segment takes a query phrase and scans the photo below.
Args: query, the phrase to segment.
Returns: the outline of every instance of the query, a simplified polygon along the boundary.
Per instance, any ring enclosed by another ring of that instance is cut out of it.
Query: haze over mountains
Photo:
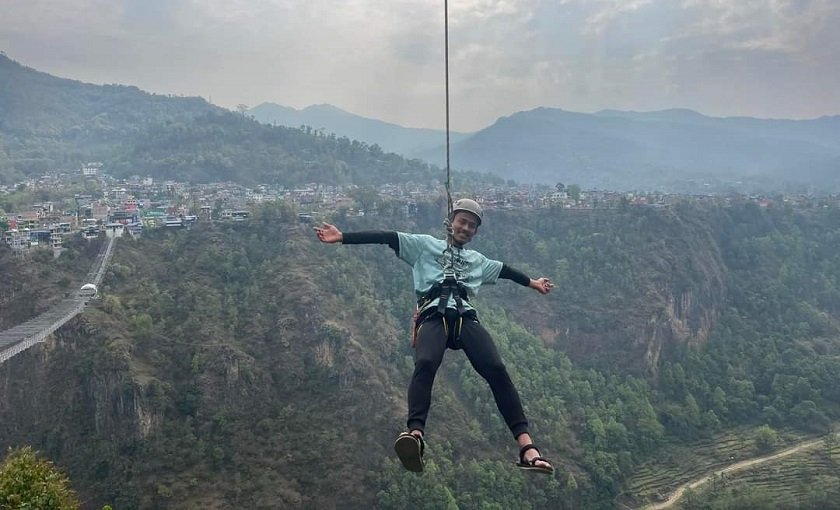
[[[300,110],[272,103],[264,103],[248,110],[248,114],[262,123],[273,124],[296,128],[305,125],[317,129],[323,129],[327,132],[365,142],[380,145],[383,149],[410,157],[427,156],[443,149],[445,141],[445,131],[419,128],[409,128],[353,114],[328,104],[313,105]],[[456,142],[469,137],[468,133],[450,132],[451,142]]]
[[[198,99],[149,94],[131,86],[86,84],[41,73],[0,55],[0,183],[63,168],[77,168],[80,161],[103,160],[117,175],[148,174],[156,177],[195,181],[232,180],[244,183],[355,182],[373,183],[383,179],[411,179],[419,173],[441,174],[424,162],[442,167],[445,163],[445,131],[407,128],[349,113],[325,104],[299,110],[266,103],[246,112],[247,118]],[[473,170],[528,183],[574,183],[586,188],[625,190],[774,192],[779,191],[840,192],[840,115],[810,120],[780,120],[708,117],[693,111],[676,109],[654,112],[601,111],[590,115],[553,108],[539,108],[512,114],[475,133],[451,133],[451,165],[454,170]],[[317,162],[299,152],[301,145],[308,145]]]
[[[473,134],[455,133],[451,135],[451,165],[458,169],[488,171],[506,179],[535,183],[571,182],[603,189],[661,189],[677,191],[725,190],[752,191],[840,189],[840,116],[801,121],[747,118],[714,118],[689,110],[679,109],[651,112],[629,112],[606,110],[592,114],[572,112],[554,108],[538,108],[501,118],[492,125]],[[444,165],[445,131],[411,129],[354,115],[329,105],[318,105],[299,110],[272,104],[263,104],[248,111],[258,121],[295,127],[303,125],[380,145],[385,150],[423,159],[438,165]]]
[[[22,65],[0,54],[0,184],[10,184],[48,172],[76,170],[87,161],[101,161],[110,175],[117,177],[140,175],[197,183],[231,181],[246,185],[265,183],[292,185],[313,182],[362,185],[430,179],[441,174],[420,161],[408,161],[394,154],[383,154],[380,148],[345,139],[337,140],[298,129],[262,125],[247,117],[213,105],[198,97],[187,98],[147,93],[135,87],[120,85],[96,85],[58,78]]]

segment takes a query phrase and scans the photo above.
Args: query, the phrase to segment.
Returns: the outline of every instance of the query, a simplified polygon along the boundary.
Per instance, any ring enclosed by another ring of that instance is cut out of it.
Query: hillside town
[[[3,232],[3,241],[15,251],[47,246],[59,251],[66,236],[79,233],[87,239],[102,235],[139,237],[147,228],[188,228],[198,221],[243,222],[250,218],[254,207],[262,203],[279,201],[291,205],[303,223],[341,211],[348,215],[373,216],[380,214],[383,204],[388,204],[389,212],[409,217],[416,213],[418,203],[432,201],[441,197],[443,185],[439,183],[384,184],[374,189],[316,183],[295,187],[263,184],[252,188],[229,182],[197,184],[135,176],[128,179],[115,179],[106,173],[102,163],[92,161],[75,171],[48,174],[11,185],[0,185],[0,226]],[[840,197],[818,197],[806,195],[745,196],[734,194],[674,194],[581,190],[577,185],[558,183],[553,186],[519,185],[509,182],[502,185],[473,185],[470,194],[487,209],[519,209],[558,208],[579,211],[625,207],[668,207],[677,202],[694,201],[725,203],[735,200],[751,201],[762,207],[840,207]],[[62,197],[57,199],[8,206],[1,198],[28,190],[32,196]]]

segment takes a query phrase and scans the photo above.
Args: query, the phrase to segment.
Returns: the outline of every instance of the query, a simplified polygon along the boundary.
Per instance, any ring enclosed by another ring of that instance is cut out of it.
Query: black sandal
[[[554,469],[549,460],[541,456],[538,448],[534,444],[529,444],[521,447],[519,454],[519,462],[516,463],[516,466],[523,470],[532,471],[548,474],[553,474]],[[538,455],[532,459],[526,460],[524,456],[527,451],[532,450],[530,449],[537,450]],[[548,463],[549,467],[535,465],[537,461],[542,461]]]
[[[424,459],[423,457],[425,445],[423,438],[408,432],[404,432],[399,435],[394,444],[394,448],[397,455],[406,469],[413,472],[422,472],[424,468]]]

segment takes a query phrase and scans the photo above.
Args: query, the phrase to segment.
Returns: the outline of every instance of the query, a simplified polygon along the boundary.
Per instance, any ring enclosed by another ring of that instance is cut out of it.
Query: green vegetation
[[[219,109],[185,121],[154,125],[133,137],[116,154],[103,158],[110,175],[127,176],[142,168],[144,174],[159,178],[178,176],[180,180],[195,182],[230,181],[248,184],[265,183],[280,183],[291,185],[313,182],[340,184],[370,184],[388,182],[429,181],[442,174],[417,160],[407,160],[394,154],[386,154],[378,146],[312,131],[262,125],[244,116]]]
[[[624,497],[636,507],[641,501],[662,500],[679,486],[732,463],[746,459],[753,455],[753,448],[749,439],[750,430],[744,429],[720,434],[686,444],[680,441],[669,441],[656,456],[636,468],[633,474],[624,484]]]
[[[448,353],[439,377],[429,424],[429,471],[421,477],[400,470],[390,446],[404,419],[404,391],[412,368],[406,321],[414,309],[408,268],[385,246],[322,246],[291,210],[267,205],[245,224],[200,224],[190,231],[151,231],[141,240],[120,239],[98,306],[60,332],[59,347],[43,363],[30,357],[1,367],[0,400],[0,444],[32,443],[66,466],[78,486],[119,508],[187,508],[204,506],[402,508],[427,503],[437,508],[610,508],[619,492],[644,501],[712,467],[754,455],[757,431],[776,431],[783,440],[824,431],[839,417],[837,313],[840,309],[837,210],[769,211],[738,203],[725,208],[685,205],[669,209],[635,208],[579,213],[556,210],[489,213],[475,248],[535,275],[550,275],[559,287],[546,298],[503,280],[476,299],[482,322],[492,333],[523,398],[536,441],[559,468],[555,479],[526,477],[512,466],[517,451],[497,412],[489,390],[461,353]],[[382,227],[439,234],[440,208],[423,206],[416,221],[394,217],[334,218],[345,231]],[[675,445],[704,443],[693,456]],[[659,461],[670,458],[692,465],[671,468]]]
[[[772,428],[767,425],[763,425],[757,429],[754,435],[754,441],[755,447],[758,453],[766,453],[775,449],[778,444],[779,438],[778,433]]]
[[[7,329],[24,322],[48,310],[57,302],[79,289],[83,282],[85,275],[89,272],[102,245],[102,239],[86,240],[76,235],[65,240],[61,256],[56,259],[51,248],[37,248],[24,257],[15,254],[4,242],[0,242],[0,265],[4,279],[0,289],[0,331]]]
[[[770,463],[758,466],[748,471],[716,478],[710,486],[686,496],[686,500],[677,507],[683,510],[696,509],[732,510],[749,509],[800,509],[831,508],[835,507],[840,496],[840,476],[837,469],[837,463],[832,461],[825,451],[812,450],[795,456],[784,462]],[[834,448],[832,455],[840,455],[840,449]]]
[[[0,54],[0,111],[4,112],[0,122],[0,183],[11,183],[26,177],[40,176],[49,171],[76,171],[84,162],[101,161],[111,176],[122,177],[138,174],[190,182],[233,181],[244,184],[275,183],[291,186],[311,182],[364,185],[413,181],[427,183],[442,175],[441,171],[417,160],[407,160],[394,154],[384,153],[379,146],[322,133],[309,127],[294,129],[263,125],[245,116],[216,107],[199,98],[180,98],[145,93],[134,87],[112,85],[98,86],[54,77],[23,66]]]
[[[55,334],[45,348],[29,351],[0,367],[0,447],[31,444],[65,466],[92,506],[111,501],[119,509],[160,508],[612,508],[617,495],[636,503],[658,498],[686,480],[798,437],[826,434],[840,416],[840,212],[832,207],[812,210],[767,209],[735,200],[726,207],[688,203],[661,209],[624,206],[616,210],[490,211],[474,248],[532,274],[552,277],[558,288],[546,298],[505,281],[483,290],[476,303],[522,395],[537,443],[558,468],[556,478],[528,478],[511,466],[517,451],[496,411],[490,391],[460,353],[449,353],[437,381],[428,433],[429,470],[421,477],[403,471],[394,461],[390,441],[403,426],[405,387],[412,369],[407,323],[414,305],[408,268],[385,247],[325,246],[283,205],[265,204],[243,224],[199,224],[191,231],[153,230],[140,240],[122,239],[95,305]],[[363,207],[372,202],[373,187],[384,182],[430,182],[443,176],[439,170],[383,152],[379,147],[316,132],[265,126],[197,99],[150,95],[132,87],[87,85],[34,72],[0,55],[0,183],[98,159],[116,176],[139,174],[195,181],[226,180],[295,184],[316,181],[359,185],[354,197]],[[799,461],[764,467],[717,492],[688,494],[686,507],[815,506],[836,496],[837,446],[831,442]],[[21,259],[0,245],[0,262],[8,278],[0,288],[0,325],[3,329],[31,318],[76,288],[102,244],[75,238],[58,260],[46,249]],[[393,203],[383,203],[378,217],[354,218],[339,210],[331,220],[346,230],[391,229],[441,234],[442,204],[419,204],[417,218],[402,219]],[[33,200],[63,199],[21,186],[0,198],[3,211],[15,210]]]
[[[175,120],[185,121],[215,108],[198,98],[175,98],[144,93],[135,87],[113,85],[99,86],[54,77],[23,66],[0,54],[0,111],[4,112],[0,124],[0,183],[12,183],[25,177],[38,176],[52,170],[73,170],[86,161],[102,160],[144,129]]]
[[[10,451],[0,467],[0,509],[7,510],[23,510],[27,509],[50,510],[75,510],[80,508],[80,502],[77,496],[70,487],[68,478],[54,467],[52,463],[36,455],[30,447],[26,447],[16,450]]]

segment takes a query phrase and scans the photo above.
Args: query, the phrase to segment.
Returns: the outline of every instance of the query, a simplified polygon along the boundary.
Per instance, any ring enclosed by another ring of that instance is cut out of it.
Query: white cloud
[[[719,38],[722,47],[733,49],[775,51],[791,54],[803,53],[811,49],[815,38],[826,29],[834,30],[826,24],[833,18],[837,19],[840,7],[835,0],[742,0],[738,2],[730,2],[718,0],[684,0],[683,7],[691,11],[696,20],[677,36],[708,39]]]
[[[598,10],[587,18],[584,27],[583,32],[591,35],[597,35],[601,33],[606,29],[608,24],[618,18],[628,13],[632,13],[652,4],[653,0],[600,0],[601,7]]]
[[[643,109],[688,107],[712,114],[803,117],[840,112],[838,93],[840,42],[840,2],[831,0],[485,0],[451,0],[450,7],[450,77],[454,129],[476,129],[515,111],[542,105],[584,111],[606,108]],[[406,125],[438,127],[443,126],[443,3],[439,0],[29,0],[6,0],[0,23],[0,49],[25,64],[58,75],[100,83],[132,83],[150,91],[205,96],[226,107],[270,101],[298,107],[327,102],[354,112]]]

